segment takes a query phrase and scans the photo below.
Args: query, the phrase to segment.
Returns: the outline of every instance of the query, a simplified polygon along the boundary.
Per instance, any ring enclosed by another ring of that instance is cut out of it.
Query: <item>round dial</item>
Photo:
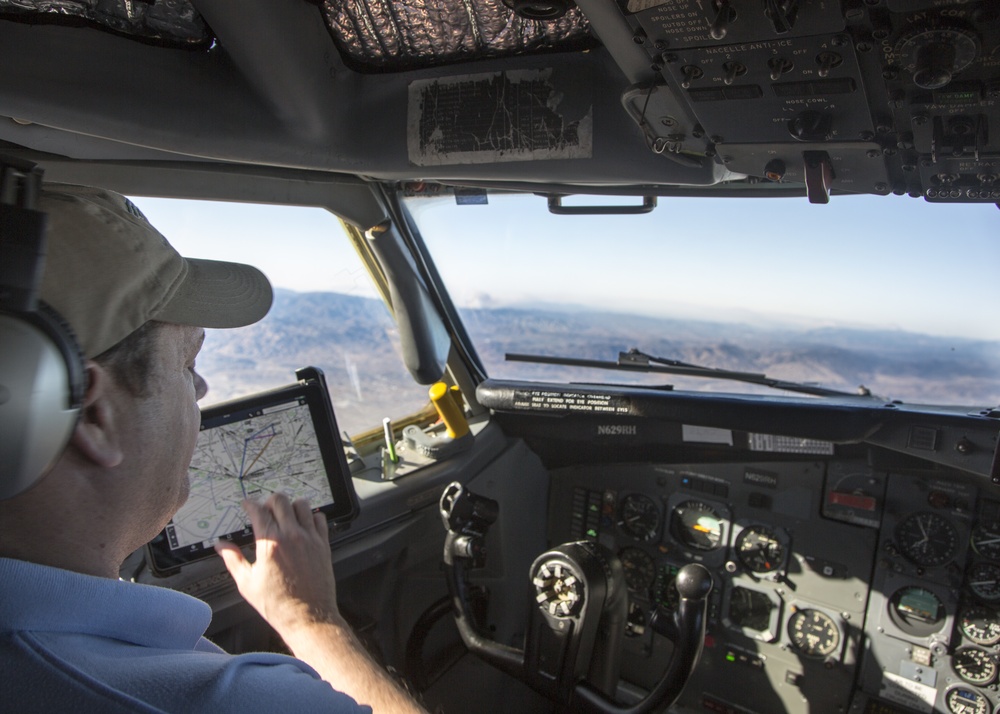
[[[840,632],[834,620],[828,615],[820,611],[806,608],[796,611],[788,621],[788,632],[793,647],[807,657],[827,657],[836,651],[840,643]]]
[[[909,516],[898,524],[895,531],[895,539],[900,552],[914,564],[922,566],[940,566],[951,560],[957,550],[958,542],[957,532],[950,522],[940,515],[930,512],[919,512]]]
[[[993,645],[1000,641],[1000,620],[993,609],[983,606],[975,606],[966,609],[961,616],[960,623],[961,632],[971,641],[981,645]]]
[[[964,680],[975,685],[984,686],[990,683],[996,678],[998,667],[996,660],[986,651],[971,647],[966,647],[956,650],[952,658],[952,665],[956,673]]]
[[[656,535],[660,517],[660,512],[655,502],[650,497],[640,494],[630,494],[623,499],[620,508],[618,526],[633,538],[644,542],[653,540]]]
[[[673,510],[671,530],[674,537],[683,544],[697,550],[712,550],[720,546],[724,535],[724,523],[716,511],[709,505],[699,501],[691,500],[678,505]]]
[[[978,562],[969,569],[966,582],[968,587],[976,596],[985,601],[992,602],[1000,600],[1000,565],[988,562]]]
[[[903,69],[909,74],[916,85],[925,89],[937,89],[947,85],[954,75],[970,65],[979,53],[979,39],[972,33],[959,28],[949,27],[931,27],[918,30],[903,37],[896,45],[895,52],[900,59]]]
[[[785,557],[785,548],[777,539],[770,529],[760,526],[744,529],[737,540],[736,549],[738,558],[749,571],[757,573],[765,573],[773,571],[780,567]]]
[[[638,593],[647,594],[655,578],[655,565],[651,556],[638,548],[632,547],[625,547],[618,554],[623,567],[625,580],[629,591]]]
[[[980,525],[975,528],[971,535],[971,544],[974,550],[980,555],[988,559],[1000,561],[1000,524],[993,524],[989,526]]]
[[[958,687],[949,691],[945,698],[948,711],[952,714],[989,714],[990,710],[989,702],[986,697],[979,693],[962,687]]]

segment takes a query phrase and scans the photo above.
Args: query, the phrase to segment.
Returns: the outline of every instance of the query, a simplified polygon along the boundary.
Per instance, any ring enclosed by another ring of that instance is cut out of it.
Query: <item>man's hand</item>
[[[300,499],[291,504],[284,494],[275,493],[264,503],[244,502],[256,535],[256,562],[250,563],[236,545],[226,542],[217,543],[216,547],[243,596],[279,634],[295,655],[315,669],[324,680],[361,703],[371,705],[375,714],[413,714],[424,712],[366,652],[338,611],[326,517],[321,513],[313,514],[307,501]]]
[[[264,504],[248,500],[243,504],[250,518],[256,537],[256,562],[250,563],[236,545],[226,542],[217,543],[216,548],[234,579],[241,594],[284,639],[296,629],[320,622],[344,624],[337,607],[335,585],[326,517],[321,513],[313,513],[307,501],[301,498],[291,503],[284,494],[274,493]]]

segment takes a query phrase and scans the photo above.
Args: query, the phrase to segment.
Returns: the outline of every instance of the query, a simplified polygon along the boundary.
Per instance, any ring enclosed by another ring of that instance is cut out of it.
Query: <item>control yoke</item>
[[[615,701],[628,608],[627,589],[620,560],[597,543],[582,541],[558,545],[536,558],[528,573],[534,589],[536,606],[532,608],[523,650],[497,643],[480,633],[470,605],[468,572],[486,565],[485,535],[500,511],[496,501],[474,494],[455,481],[445,489],[440,500],[440,512],[447,532],[443,555],[449,591],[459,632],[467,648],[485,661],[573,711],[600,714],[641,714],[664,709],[677,699],[700,657],[705,633],[707,600],[713,584],[709,572],[699,564],[685,565],[675,578],[681,600],[673,615],[659,608],[652,615],[649,626],[675,643],[673,653],[662,677],[645,698],[634,704],[622,704]]]

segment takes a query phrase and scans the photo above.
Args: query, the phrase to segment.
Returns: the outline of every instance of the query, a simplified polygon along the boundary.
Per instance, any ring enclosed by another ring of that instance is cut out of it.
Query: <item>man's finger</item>
[[[228,570],[238,584],[248,572],[251,567],[250,563],[247,561],[239,547],[229,542],[219,541],[214,546],[216,551],[222,559]]]
[[[292,504],[297,520],[302,527],[308,530],[313,519],[312,509],[308,500],[299,498],[295,500]]]
[[[255,535],[261,536],[267,532],[269,526],[273,520],[273,516],[271,510],[259,502],[251,499],[245,499],[242,503],[244,509],[250,519]]]
[[[286,495],[276,491],[268,500],[264,506],[264,510],[269,510],[273,515],[275,521],[280,529],[284,529],[296,525],[297,519],[291,503]]]
[[[325,542],[329,542],[329,528],[326,516],[321,511],[316,513],[312,514],[313,523],[317,534],[323,538]]]

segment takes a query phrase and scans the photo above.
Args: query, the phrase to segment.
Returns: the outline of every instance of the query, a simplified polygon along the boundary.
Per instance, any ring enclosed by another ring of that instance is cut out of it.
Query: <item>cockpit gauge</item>
[[[689,500],[675,506],[671,518],[671,533],[679,542],[693,549],[707,551],[716,549],[721,545],[724,535],[724,522],[714,508],[704,502]]]
[[[741,587],[734,587],[729,596],[728,618],[731,623],[737,627],[760,633],[769,631],[771,627],[772,613],[777,607],[776,603],[764,593]]]
[[[771,529],[761,526],[753,526],[743,530],[737,540],[736,547],[736,554],[742,564],[750,571],[756,573],[767,573],[778,569],[784,561],[786,553],[785,547],[776,537]]]
[[[975,552],[985,558],[1000,561],[1000,524],[993,524],[986,526],[981,524],[972,531],[970,542]]]
[[[993,645],[1000,642],[1000,621],[995,610],[985,606],[974,606],[965,609],[960,618],[960,629],[963,635],[974,643],[985,646]]]
[[[652,498],[641,494],[631,494],[623,498],[620,506],[618,526],[634,539],[645,542],[653,540],[656,536],[660,518],[660,510]]]
[[[654,561],[650,555],[638,548],[632,547],[626,547],[621,550],[618,555],[623,567],[625,580],[629,591],[646,595],[652,586],[656,576]]]
[[[987,602],[995,602],[1000,601],[1000,565],[989,562],[978,562],[969,569],[967,576],[966,583],[970,591],[980,599]]]
[[[926,588],[915,586],[907,586],[896,591],[889,599],[889,612],[891,620],[904,632],[915,637],[926,637],[942,628],[947,614],[945,606],[940,597]]]
[[[823,658],[831,655],[838,649],[841,639],[840,631],[832,617],[818,610],[807,608],[798,610],[789,618],[787,629],[793,647],[804,656],[809,657]]]
[[[943,565],[953,558],[958,548],[958,535],[953,525],[944,517],[932,512],[918,512],[907,517],[898,524],[895,530],[896,544],[903,556],[916,565],[930,567]]]
[[[982,686],[990,684],[997,677],[998,665],[996,660],[989,652],[973,647],[964,647],[955,651],[952,660],[952,665],[955,671],[962,679],[971,684]]]
[[[990,714],[990,705],[986,697],[979,693],[963,687],[956,687],[948,692],[945,699],[950,714]]]

